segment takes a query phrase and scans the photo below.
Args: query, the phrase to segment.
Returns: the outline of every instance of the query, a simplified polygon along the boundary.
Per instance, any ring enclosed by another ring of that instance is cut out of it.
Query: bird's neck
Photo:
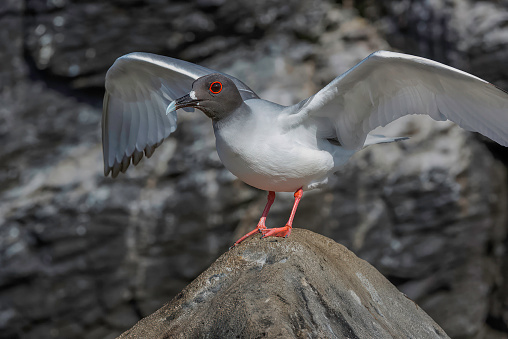
[[[212,120],[213,127],[215,132],[216,132],[222,129],[235,128],[246,124],[247,123],[252,112],[249,106],[243,102],[240,106],[232,112],[226,116],[220,119],[216,120]]]

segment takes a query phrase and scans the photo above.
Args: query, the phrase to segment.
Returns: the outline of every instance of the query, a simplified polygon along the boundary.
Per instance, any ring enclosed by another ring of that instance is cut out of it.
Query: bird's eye
[[[211,84],[209,89],[212,93],[217,94],[221,92],[222,88],[222,83],[218,81],[216,81]]]

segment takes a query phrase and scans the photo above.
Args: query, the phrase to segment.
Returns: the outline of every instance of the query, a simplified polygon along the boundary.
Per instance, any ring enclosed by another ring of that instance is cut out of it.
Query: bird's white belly
[[[262,136],[241,140],[235,139],[233,143],[229,143],[227,139],[220,135],[216,135],[216,144],[219,157],[227,169],[244,182],[254,187],[264,190],[282,192],[293,192],[302,187],[306,189],[308,185],[325,179],[333,167],[333,158],[330,153],[300,145],[293,141],[288,143],[287,136],[281,135],[270,138],[266,138]]]

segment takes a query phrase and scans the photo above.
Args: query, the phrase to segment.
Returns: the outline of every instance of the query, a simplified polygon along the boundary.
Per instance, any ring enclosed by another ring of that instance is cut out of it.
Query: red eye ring
[[[210,86],[209,89],[212,93],[217,94],[221,92],[222,90],[222,83],[218,81],[213,82]],[[219,87],[217,91],[217,88],[216,84],[217,84],[219,84]],[[214,87],[214,89],[211,88]]]

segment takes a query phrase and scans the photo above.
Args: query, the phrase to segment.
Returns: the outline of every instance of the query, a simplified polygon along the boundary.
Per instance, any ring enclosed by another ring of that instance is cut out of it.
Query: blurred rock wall
[[[305,98],[375,50],[392,48],[383,37],[395,48],[447,62],[507,88],[506,58],[508,38],[506,2],[442,1],[349,1],[199,0],[191,1],[129,0],[97,1],[41,0],[5,0],[0,5],[0,143],[0,338],[112,338],[132,326],[137,320],[159,308],[223,253],[235,239],[255,226],[265,203],[266,193],[246,186],[224,169],[216,153],[210,122],[199,113],[181,115],[178,130],[148,159],[115,180],[103,177],[100,138],[101,105],[105,72],[118,56],[133,51],[154,52],[193,61],[235,75],[247,83],[263,98],[287,105]],[[324,191],[305,193],[294,226],[311,229],[339,241],[370,262],[435,319],[452,338],[507,338],[508,332],[507,186],[504,149],[450,124],[411,117],[388,127],[387,134],[412,136],[408,142],[376,146],[357,154]],[[290,212],[292,194],[278,194],[267,223],[269,228],[283,225]]]

